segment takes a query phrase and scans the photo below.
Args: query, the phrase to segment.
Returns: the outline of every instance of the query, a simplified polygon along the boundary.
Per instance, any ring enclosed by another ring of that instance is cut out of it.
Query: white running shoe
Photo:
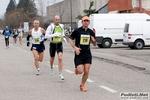
[[[50,68],[50,75],[51,77],[54,73],[54,68]]]
[[[40,74],[40,70],[37,70],[36,75],[39,75]]]
[[[59,79],[62,80],[64,80],[64,78],[61,72],[59,75]]]

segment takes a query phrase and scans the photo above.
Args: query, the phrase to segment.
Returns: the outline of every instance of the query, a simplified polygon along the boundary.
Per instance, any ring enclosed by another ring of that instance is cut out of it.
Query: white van
[[[141,49],[145,46],[150,46],[150,22],[134,22],[130,23],[126,23],[124,29],[123,39],[123,43],[124,45],[128,45],[131,49]]]
[[[123,39],[123,32],[125,23],[132,22],[144,22],[142,21],[147,22],[145,21],[150,20],[150,16],[146,14],[142,13],[137,13],[139,14],[135,13],[130,13],[128,14],[91,14],[90,17],[90,23],[89,28],[93,29],[95,31],[97,43],[98,43],[98,47],[106,48],[110,48],[112,44],[116,44],[121,43],[122,45]]]

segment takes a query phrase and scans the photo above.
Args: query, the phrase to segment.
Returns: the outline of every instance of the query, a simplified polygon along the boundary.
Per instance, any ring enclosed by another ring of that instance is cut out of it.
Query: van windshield
[[[127,33],[129,29],[129,24],[126,23],[124,28],[124,32],[126,32]]]

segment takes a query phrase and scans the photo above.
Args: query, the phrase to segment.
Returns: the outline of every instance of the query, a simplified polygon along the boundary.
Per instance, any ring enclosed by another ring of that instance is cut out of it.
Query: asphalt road
[[[81,75],[74,75],[74,64],[73,60],[74,56],[73,50],[69,43],[67,44],[64,43],[64,49],[63,60],[64,64],[63,73],[65,78],[64,82],[58,79],[57,57],[56,56],[55,63],[55,71],[53,76],[50,76],[49,71],[49,54],[48,50],[49,46],[49,41],[45,42],[46,49],[45,52],[44,61],[40,64],[41,74],[38,76],[35,74],[36,72],[34,64],[34,60],[30,48],[26,46],[26,42],[24,38],[23,45],[19,45],[19,43],[16,45],[13,44],[13,40],[14,39],[10,38],[10,48],[6,49],[4,42],[4,39],[2,35],[0,35],[0,77],[0,100],[120,100],[120,92],[150,92],[150,63],[150,48],[145,48],[142,50],[131,50],[125,46],[119,45],[113,45],[112,48],[107,49],[103,49],[96,47],[91,46],[91,50],[93,55],[93,63],[91,66],[89,78],[87,81],[86,86],[89,92],[84,93],[79,90],[79,87],[81,79]],[[149,100],[147,99],[131,99],[134,100]]]

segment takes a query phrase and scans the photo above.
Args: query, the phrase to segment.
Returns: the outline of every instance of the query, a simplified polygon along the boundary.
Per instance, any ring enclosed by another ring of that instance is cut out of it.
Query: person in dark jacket
[[[13,34],[14,44],[16,45],[18,34],[18,32],[16,28],[14,28],[12,34]]]
[[[5,39],[6,49],[9,48],[9,38],[11,34],[11,32],[8,28],[8,27],[7,25],[3,32],[4,37]]]

